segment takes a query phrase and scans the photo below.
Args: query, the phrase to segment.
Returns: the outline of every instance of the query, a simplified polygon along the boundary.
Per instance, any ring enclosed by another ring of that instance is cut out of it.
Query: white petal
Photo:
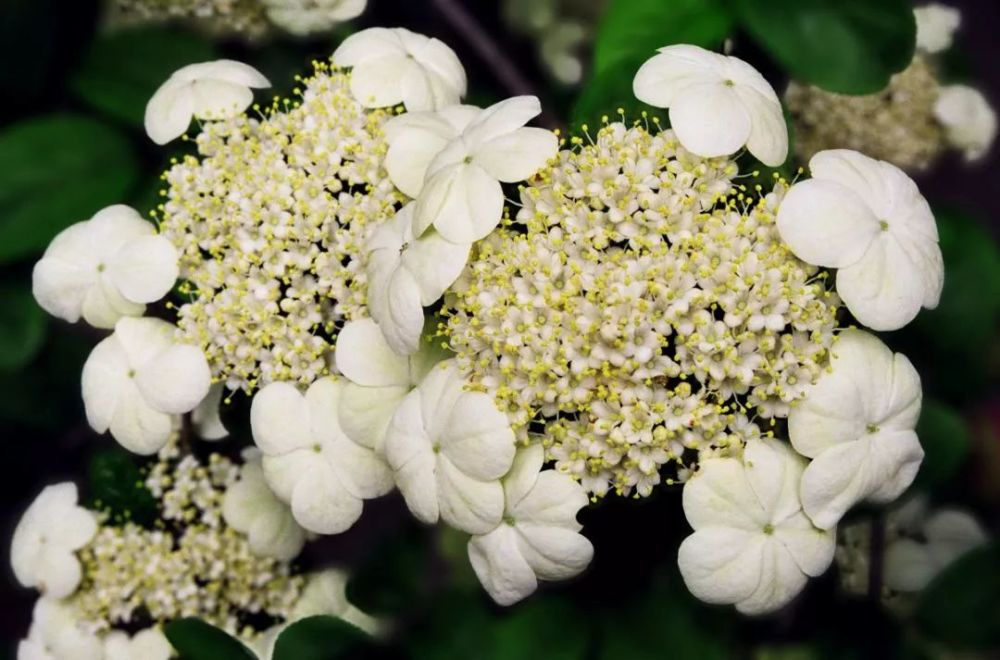
[[[646,61],[640,68],[633,81],[633,92],[637,99],[648,104],[662,108],[670,108],[682,94],[686,94],[690,85],[715,80],[722,82],[718,69],[720,65],[720,57],[716,54],[696,46],[686,45],[674,45],[660,49],[659,54]]]
[[[776,223],[782,238],[799,258],[808,263],[825,267],[842,268],[857,263],[867,251],[872,242],[881,232],[879,220],[859,196],[841,184],[823,179],[814,178],[794,184],[779,205]]]
[[[108,264],[108,275],[121,294],[130,301],[138,303],[150,303],[160,300],[171,290],[179,275],[178,256],[176,248],[164,236],[146,236],[127,243]]]
[[[479,147],[490,141],[512,133],[540,114],[542,109],[539,99],[533,96],[519,96],[503,100],[483,110],[463,131],[464,140],[474,149]]]
[[[123,318],[116,323],[114,336],[118,338],[124,351],[129,365],[135,369],[139,369],[157,358],[174,344],[177,330],[175,326],[162,320],[153,318]]]
[[[410,244],[401,254],[402,267],[408,271],[420,289],[420,301],[423,306],[428,306],[436,302],[459,276],[465,268],[471,249],[471,244],[456,244],[444,239],[435,230],[429,230]]]
[[[500,523],[504,509],[504,496],[502,487],[499,481],[482,481],[472,478],[461,471],[446,457],[439,455],[437,459],[436,472],[439,505],[441,519],[454,528],[473,534],[482,534],[490,531]]]
[[[366,59],[382,57],[389,55],[405,56],[405,51],[396,31],[386,28],[370,28],[352,34],[345,39],[332,55],[333,63],[340,67],[352,67]]]
[[[136,657],[142,658],[144,660],[167,660],[173,655],[173,651],[172,647],[162,632],[154,628],[149,628],[136,633],[133,637],[131,643],[131,648]]]
[[[574,530],[560,527],[517,522],[514,529],[519,533],[520,548],[523,556],[539,579],[548,580],[565,580],[580,574],[589,564],[593,556],[593,547],[589,540]]]
[[[290,561],[299,555],[305,542],[305,531],[296,522],[292,513],[285,507],[280,513],[269,512],[265,515],[258,515],[249,528],[247,534],[248,543],[252,551],[259,556],[271,557],[281,561]]]
[[[307,530],[321,534],[337,534],[348,530],[360,516],[363,508],[362,500],[349,492],[330,469],[322,469],[314,467],[300,475],[292,495],[292,512],[297,522]]]
[[[237,116],[253,103],[253,94],[251,90],[242,84],[216,79],[203,79],[188,83],[188,92],[192,99],[192,109],[194,117],[204,120],[219,120],[231,118]]]
[[[737,611],[750,615],[759,615],[773,612],[787,604],[800,592],[807,582],[807,578],[798,567],[783,546],[775,542],[766,543],[763,555],[764,570],[759,584],[750,596],[736,604]]]
[[[385,124],[386,139],[389,146],[385,160],[385,167],[393,184],[409,197],[416,198],[421,192],[428,165],[458,133],[448,121],[436,113],[424,112],[409,112],[393,118]]]
[[[989,536],[979,522],[967,512],[954,509],[941,509],[928,518],[924,526],[924,534],[928,542],[929,549],[934,559],[940,566],[945,567],[969,551],[988,542]]]
[[[932,3],[917,7],[913,10],[917,28],[916,38],[917,48],[931,54],[947,50],[952,44],[953,34],[961,24],[961,14],[958,9],[939,3]]]
[[[589,501],[585,492],[580,484],[567,475],[551,470],[545,470],[538,474],[535,484],[526,496],[516,503],[508,505],[508,513],[519,525],[523,523],[534,526],[559,527],[575,532],[579,531],[581,527],[576,518],[578,512],[586,506]]]
[[[409,385],[409,362],[407,358],[394,352],[383,336],[377,324],[371,319],[362,319],[347,323],[341,330],[338,336],[335,354],[337,368],[343,375],[354,383],[368,387],[381,387]]]
[[[174,421],[171,415],[154,409],[147,404],[137,388],[129,384],[120,392],[117,406],[109,428],[111,435],[128,450],[143,455],[152,455],[165,445],[174,429]]]
[[[899,242],[889,235],[882,235],[872,242],[864,256],[856,263],[837,272],[836,283],[837,291],[847,307],[860,323],[875,330],[884,331],[899,329],[915,318],[923,304],[926,294],[923,270],[927,264],[915,262],[912,255]]]
[[[748,483],[744,467],[738,460],[730,458],[713,458],[702,462],[697,473],[685,483],[682,495],[684,513],[690,525],[696,530],[717,526],[758,533],[770,520]]]
[[[187,84],[181,81],[171,79],[166,82],[156,91],[147,104],[145,111],[144,124],[146,133],[156,144],[163,145],[183,135],[187,130],[193,116],[194,101],[189,92]]]
[[[761,533],[726,527],[706,527],[696,531],[681,543],[678,553],[678,566],[686,585],[693,595],[707,603],[724,604],[737,603],[751,596],[761,580],[763,571],[765,536]]]
[[[480,392],[463,392],[445,419],[435,420],[435,427],[440,430],[435,436],[443,454],[465,474],[483,481],[497,480],[509,471],[515,452],[515,437],[507,417],[498,410],[491,396]]]
[[[462,162],[445,168],[430,177],[416,203],[414,222],[414,234],[419,235],[433,225],[446,240],[459,244],[469,244],[486,236],[499,224],[503,213],[503,195],[500,183],[479,166]]]
[[[82,393],[87,419],[91,427],[98,433],[103,433],[108,430],[119,403],[119,398],[123,389],[130,386],[128,374],[130,368],[118,337],[112,335],[99,342],[92,351],[83,367],[82,376]]]
[[[801,509],[798,493],[798,488],[805,462],[802,457],[794,452],[789,444],[769,437],[747,443],[744,452],[744,467],[748,484],[771,521],[783,521]]]
[[[203,79],[216,79],[230,82],[253,88],[266,88],[271,86],[269,80],[253,67],[238,61],[225,59],[187,65],[176,71],[171,77],[175,79],[187,82]]]
[[[537,587],[537,580],[531,568],[520,553],[519,546],[514,529],[507,525],[502,525],[484,536],[475,536],[469,541],[468,550],[470,562],[483,587],[498,604],[507,606],[517,602],[534,592]]]
[[[943,86],[934,105],[934,116],[944,128],[949,142],[953,146],[963,150],[967,161],[977,161],[987,154],[996,137],[998,126],[996,114],[986,98],[979,90],[961,84]]]
[[[751,129],[746,145],[750,153],[767,166],[776,167],[784,163],[788,155],[788,129],[780,102],[776,97],[772,99],[762,94],[755,89],[747,86],[740,85],[734,88],[744,105],[751,120]]]
[[[421,521],[432,524],[437,522],[439,515],[437,488],[435,475],[436,463],[430,441],[426,436],[421,408],[421,393],[415,390],[406,397],[397,409],[387,431],[384,447],[386,457],[395,472],[396,482],[411,512]]]
[[[356,444],[345,437],[337,446],[331,458],[334,466],[346,488],[359,497],[365,499],[382,496],[393,488],[393,474],[389,466],[372,449]]]
[[[886,179],[887,171],[882,162],[855,151],[846,149],[832,149],[819,152],[810,159],[809,168],[813,178],[838,184],[849,190],[859,197],[880,220],[891,213],[892,197],[889,183]]]
[[[521,128],[484,143],[475,150],[474,162],[479,165],[493,177],[504,183],[514,183],[528,179],[544,166],[548,160],[554,157],[558,150],[558,138],[552,131],[539,128]]]
[[[266,386],[254,395],[251,406],[251,423],[254,441],[265,455],[280,455],[302,448],[308,447],[312,442],[309,407],[301,393],[291,383],[277,382]]]
[[[145,312],[145,305],[131,302],[123,297],[107,277],[99,277],[96,281],[87,291],[84,297],[82,307],[82,315],[85,321],[93,327],[105,329],[114,327],[122,317],[133,316],[139,316]]]
[[[408,271],[400,267],[399,255],[373,253],[369,256],[369,279],[368,302],[371,315],[378,325],[386,341],[394,351],[402,355],[412,354],[418,350],[420,337],[424,323],[424,318],[420,287]]]
[[[199,436],[204,440],[212,441],[219,440],[228,436],[228,431],[221,420],[220,411],[225,388],[222,382],[212,385],[206,396],[192,412],[192,423]]]
[[[508,511],[515,508],[532,489],[537,481],[544,462],[544,447],[539,443],[535,443],[526,448],[519,449],[514,458],[509,472],[504,476],[502,481],[505,493],[506,507]]]
[[[194,346],[183,344],[177,344],[162,352],[158,357],[142,366],[136,373],[135,382],[146,402],[153,408],[162,412],[180,414],[194,410],[207,395],[211,384],[211,375],[208,364],[203,352]]]
[[[894,541],[886,548],[884,561],[885,585],[892,590],[911,593],[921,591],[933,578],[940,571],[940,567],[936,563],[925,546],[911,539],[902,538]]]
[[[440,40],[432,38],[428,39],[405,30],[401,39],[423,71],[429,85],[430,98],[417,105],[406,85],[414,80],[414,77],[404,81],[404,102],[408,110],[425,110],[438,109],[458,103],[466,92],[467,84],[465,72],[455,52]]]
[[[70,226],[58,234],[49,245],[43,257],[35,266],[33,272],[33,293],[40,306],[51,314],[70,322],[75,322],[79,319],[84,298],[87,292],[97,279],[100,258],[91,248],[92,225],[88,222],[79,222]]]
[[[806,515],[800,511],[774,529],[774,538],[783,545],[803,573],[809,576],[818,577],[828,569],[834,558],[836,547],[836,530],[821,530],[815,527]]]
[[[747,143],[751,130],[751,119],[741,100],[731,88],[719,83],[691,85],[671,106],[669,112],[670,122],[679,142],[690,152],[705,157],[717,157],[736,153]]]
[[[323,469],[327,467],[321,457],[311,448],[307,448],[273,456],[264,455],[262,459],[262,467],[267,484],[278,498],[286,504],[290,504],[296,487],[302,475],[311,470],[318,465]]]
[[[370,108],[388,107],[403,102],[403,83],[406,76],[412,73],[410,62],[405,56],[391,54],[364,60],[356,64],[353,69],[351,77],[351,91],[355,98],[364,106]],[[414,110],[424,110],[429,108],[414,108]]]
[[[338,407],[340,424],[345,434],[354,442],[382,453],[387,430],[395,411],[409,391],[410,387],[364,387],[350,383],[345,386]]]

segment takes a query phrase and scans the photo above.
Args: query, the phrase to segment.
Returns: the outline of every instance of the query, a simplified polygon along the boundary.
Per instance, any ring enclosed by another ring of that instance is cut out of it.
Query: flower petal
[[[567,475],[551,470],[545,470],[539,473],[534,486],[525,497],[515,504],[508,506],[507,512],[515,522],[537,526],[560,527],[577,533],[582,527],[577,520],[577,513],[589,503],[586,493],[580,484]]]
[[[305,399],[294,385],[283,382],[276,382],[266,386],[254,395],[251,406],[251,424],[254,442],[265,455],[276,456],[308,447],[312,444],[309,407]]]
[[[108,265],[108,275],[121,294],[130,301],[137,303],[150,303],[160,300],[172,289],[179,275],[178,253],[175,247],[164,236],[154,235],[140,238],[127,243],[112,259]]]
[[[719,604],[730,604],[739,602],[751,596],[761,581],[763,568],[765,539],[762,534],[729,527],[706,527],[696,531],[681,543],[678,553],[678,565],[685,584],[694,596],[705,602]]]
[[[335,352],[336,367],[343,375],[354,383],[367,387],[384,387],[409,385],[409,360],[393,351],[383,336],[377,324],[371,318],[348,322],[341,330],[338,336]]]
[[[772,100],[750,86],[736,86],[735,91],[742,101],[750,117],[751,123],[751,130],[746,144],[748,151],[765,165],[772,167],[780,166],[788,157],[788,129],[780,102],[776,97]]]
[[[734,154],[746,144],[751,132],[751,119],[741,100],[732,89],[721,83],[693,84],[685,90],[684,94],[675,99],[669,110],[670,122],[679,142],[689,151],[697,155],[709,158]]]
[[[477,165],[461,162],[444,168],[430,177],[416,203],[414,219],[414,234],[419,235],[433,225],[444,239],[459,244],[470,244],[488,235],[500,222],[503,212],[503,193],[499,182]]]
[[[510,526],[502,525],[487,534],[473,537],[468,544],[468,553],[471,565],[484,588],[498,604],[506,606],[516,603],[534,592],[537,587],[537,580],[533,571],[521,554],[516,532]]]
[[[640,67],[633,81],[633,94],[642,102],[661,108],[670,108],[691,85],[716,79],[722,81],[719,71],[721,60],[718,54],[696,46],[686,45],[673,45],[659,49],[659,54],[649,59]]]
[[[884,562],[885,572],[884,580],[887,587],[896,591],[913,593],[921,591],[936,575],[940,571],[940,567],[933,559],[927,547],[911,539],[901,538],[889,544],[886,549]]]
[[[805,586],[807,579],[783,546],[773,541],[766,544],[763,555],[764,568],[760,582],[752,594],[736,604],[737,611],[749,615],[758,615],[765,614],[778,610],[792,600]]]
[[[406,76],[416,73],[411,67],[411,62],[404,55],[388,54],[380,57],[372,57],[356,63],[352,72],[350,85],[352,94],[364,107],[371,108],[388,107],[404,101],[403,86]],[[426,110],[431,108],[415,106],[414,110]]]
[[[914,319],[922,306],[926,295],[923,271],[925,265],[914,262],[909,254],[899,242],[890,236],[881,236],[872,242],[864,256],[857,263],[837,271],[836,284],[837,291],[847,307],[860,323],[875,330],[884,331],[899,329]]]
[[[791,449],[790,444],[771,438],[763,438],[758,440],[748,442],[744,450],[744,466],[747,483],[772,523],[782,522],[802,508],[797,493],[805,461]]]
[[[138,369],[135,378],[135,383],[147,403],[153,408],[162,412],[180,414],[194,410],[207,395],[211,385],[211,375],[208,364],[203,352],[197,347],[184,344],[176,344],[163,352],[156,358]]]
[[[469,123],[463,132],[464,141],[474,150],[493,140],[510,134],[521,128],[529,121],[540,114],[542,110],[539,99],[534,96],[518,96],[503,100],[481,111],[477,117]]]
[[[560,527],[517,522],[514,527],[519,535],[519,545],[522,555],[539,579],[548,580],[565,580],[580,574],[589,564],[593,556],[593,546],[589,540],[574,530]]]
[[[389,147],[385,159],[385,168],[393,184],[409,197],[416,198],[421,192],[428,165],[459,132],[443,117],[431,112],[409,112],[393,118],[386,123],[384,129]]]
[[[82,376],[82,392],[88,424],[98,433],[103,433],[108,430],[119,403],[120,394],[125,387],[131,386],[127,375],[129,368],[126,356],[117,337],[113,335],[99,342],[92,351],[83,367]]]
[[[482,481],[498,480],[510,469],[515,453],[515,437],[507,417],[498,410],[492,396],[479,392],[463,392],[444,419],[434,420],[432,433],[440,446],[441,453],[466,475]]]
[[[221,420],[220,411],[225,388],[224,383],[219,382],[211,386],[207,395],[192,412],[192,423],[200,438],[209,441],[219,440],[228,436],[228,431]]]
[[[413,390],[398,407],[387,430],[384,447],[386,458],[395,472],[396,482],[411,512],[421,521],[432,524],[437,522],[439,515],[437,489],[435,476],[436,464],[430,441],[426,436],[421,408],[421,391]]]
[[[800,511],[775,528],[773,537],[783,545],[801,571],[808,576],[818,577],[828,569],[833,560],[836,548],[836,530],[819,530],[806,515]]]
[[[395,411],[409,391],[409,387],[364,387],[350,383],[345,386],[340,398],[338,411],[341,426],[345,434],[356,443],[382,453],[387,430]]]
[[[473,155],[474,162],[499,181],[507,183],[514,183],[528,179],[544,166],[548,160],[554,157],[558,151],[558,137],[552,132],[545,129],[528,127],[518,129],[485,142],[476,149]]]
[[[138,303],[134,303],[124,298],[106,277],[99,277],[84,295],[81,312],[84,319],[92,327],[104,329],[113,328],[121,318],[131,316],[139,316],[145,312],[145,305]]]
[[[481,481],[468,476],[459,469],[446,457],[438,454],[435,473],[441,520],[454,528],[473,534],[483,534],[495,528],[501,521],[504,510],[504,495],[500,481]]]
[[[360,516],[363,508],[362,500],[349,492],[340,481],[332,470],[314,466],[300,475],[292,495],[291,508],[296,521],[304,528],[315,533],[324,534],[337,534],[348,530]]]
[[[154,94],[147,103],[144,118],[144,127],[148,136],[158,145],[164,145],[184,134],[187,130],[193,116],[194,100],[191,95],[187,83],[175,80],[167,80]]]
[[[137,388],[132,385],[127,385],[120,391],[118,402],[109,429],[112,436],[125,448],[137,454],[146,455],[154,454],[165,445],[174,428],[172,415],[154,409],[147,404]]]
[[[536,484],[544,462],[544,447],[539,443],[534,443],[527,447],[519,449],[515,455],[510,469],[502,480],[505,493],[506,508],[508,512],[516,509],[520,503]]]
[[[396,31],[386,28],[370,28],[348,35],[332,55],[332,60],[335,65],[341,67],[353,67],[363,60],[388,56],[390,55],[405,56],[405,50]]]
[[[703,461],[697,473],[685,483],[682,495],[684,513],[690,525],[696,530],[713,526],[723,526],[737,530],[759,532],[770,520],[748,483],[744,466],[738,460],[730,458],[714,458]]]
[[[420,289],[420,302],[424,307],[435,303],[459,276],[465,268],[471,249],[471,244],[455,244],[444,239],[435,230],[428,230],[418,239],[410,243],[401,255],[402,266],[408,271]]]

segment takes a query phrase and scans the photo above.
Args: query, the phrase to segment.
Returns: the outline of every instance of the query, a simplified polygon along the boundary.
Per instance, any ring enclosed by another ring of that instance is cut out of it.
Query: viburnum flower
[[[38,600],[34,608],[32,622],[27,639],[21,641],[18,647],[18,660],[104,660],[104,648],[100,638],[80,625],[73,607],[65,602],[46,597]]]
[[[209,391],[211,378],[208,365],[203,353],[196,346],[176,342],[176,327],[160,319],[127,317],[118,321],[113,334],[102,341],[94,348],[83,367],[82,390],[87,418],[92,428],[100,434],[110,430],[112,436],[128,450],[141,454],[153,454],[165,445],[174,427],[174,416],[194,410],[205,398]]]
[[[453,140],[459,137],[467,126],[479,115],[482,109],[469,105],[451,105],[436,111],[404,113],[387,121],[384,128],[388,149],[385,159],[385,168],[393,184],[401,191],[410,197],[417,198],[422,190],[427,170],[434,158]]]
[[[774,439],[766,438],[748,442],[741,458],[714,458],[703,461],[697,473],[684,485],[683,508],[688,521],[695,530],[679,547],[678,564],[685,583],[696,597],[710,603],[735,604],[738,611],[747,614],[763,614],[781,608],[799,593],[809,578],[823,574],[834,558],[836,532],[817,529],[803,512],[798,492],[805,461],[785,443]]]
[[[875,330],[893,330],[904,326],[916,316],[922,306],[932,310],[938,304],[944,280],[943,261],[933,212],[911,178],[894,165],[849,150],[828,150],[817,154],[808,162],[813,179],[798,182],[790,189],[778,211],[777,225],[783,239],[800,259],[815,265],[837,269],[836,292],[859,322]]]
[[[97,530],[95,515],[77,504],[78,494],[75,484],[67,482],[47,487],[39,494],[22,516],[15,530],[11,547],[11,563],[16,578],[24,587],[35,587],[45,596],[58,599],[68,596],[75,591],[82,578],[81,564],[75,553],[93,538]]]
[[[830,372],[823,374],[788,418],[789,439],[798,452],[812,459],[803,476],[801,490],[803,508],[817,527],[831,529],[852,505],[862,500],[888,502],[899,496],[915,478],[924,454],[914,429],[920,413],[922,395],[919,375],[904,354],[895,354],[876,337],[860,330],[848,330],[841,334],[833,348]]]
[[[283,382],[272,383],[255,394],[251,407],[251,421],[254,440],[263,453],[264,476],[278,498],[290,504],[294,518],[304,529],[321,534],[335,534],[347,530],[361,516],[363,500],[384,495],[392,488],[392,473],[373,450],[355,443],[343,431],[338,420],[338,405],[344,384],[328,377],[314,382],[304,395],[293,385]]]
[[[363,13],[368,0],[262,0],[268,18],[276,25],[294,35],[303,36],[328,30],[338,24],[352,19]]]
[[[112,328],[120,317],[143,315],[146,303],[158,301],[172,289],[179,275],[178,253],[169,240],[157,234],[154,225],[146,221],[133,209],[124,205],[113,205],[100,211],[88,220],[74,224],[58,234],[34,268],[32,290],[40,306],[52,315],[73,323],[82,316],[87,323],[97,328]]]
[[[147,628],[130,636],[126,633],[121,631],[113,631],[104,636],[104,660],[167,660],[173,656],[173,648],[162,632],[156,628]]]
[[[989,150],[996,136],[998,127],[996,113],[980,90],[964,85],[956,84],[942,87],[934,107],[934,116],[944,128],[949,143],[955,147],[962,150],[966,161],[972,162],[981,160]]]
[[[424,342],[416,353],[406,356],[395,353],[373,320],[362,319],[345,324],[338,335],[335,353],[336,369],[350,382],[345,385],[340,397],[339,420],[344,431],[354,441],[381,453],[386,431],[396,409],[406,395],[420,383],[433,366],[444,358],[445,353],[430,342]]]
[[[961,24],[961,13],[957,9],[938,3],[932,3],[914,8],[914,15],[916,23],[916,45],[917,49],[930,54],[938,53],[946,50],[951,47],[954,34]]]
[[[240,472],[239,480],[227,488],[223,502],[222,515],[227,524],[247,536],[250,549],[259,556],[268,556],[283,561],[289,561],[298,556],[306,540],[305,531],[299,526],[287,504],[277,498],[265,480],[260,452],[253,450],[245,453],[245,462]]]
[[[353,34],[343,41],[333,54],[332,61],[337,67],[352,67],[351,90],[356,99],[367,108],[379,108],[402,103],[408,111],[433,110],[457,103],[465,95],[467,84],[465,72],[457,56],[452,49],[439,40],[415,33],[403,28],[370,28]]]
[[[517,452],[511,469],[502,481],[505,501],[503,519],[493,530],[472,538],[468,544],[468,554],[473,568],[484,587],[497,603],[508,606],[535,592],[538,580],[562,580],[575,576],[585,569],[593,555],[593,545],[579,532],[582,527],[576,520],[577,512],[588,504],[588,498],[581,486],[569,476],[552,470],[542,471],[544,448],[538,443]]]
[[[431,152],[435,154],[426,169],[425,180],[415,206],[413,234],[420,237],[431,225],[448,241],[461,244],[471,243],[488,235],[499,223],[503,215],[504,199],[501,183],[514,183],[528,179],[558,152],[558,137],[549,130],[523,126],[542,111],[539,100],[532,96],[519,96],[502,101],[483,110],[440,150],[440,138],[412,126],[394,132],[389,138],[390,149],[394,140],[408,139],[407,133],[418,131],[425,139],[424,147],[412,143],[416,159],[413,164],[419,168]]]
[[[342,570],[332,568],[308,575],[307,582],[300,597],[291,611],[291,621],[319,615],[328,615],[340,618],[371,634],[378,630],[378,621],[355,606],[347,599],[346,588],[348,575]]]
[[[924,521],[920,530],[923,542],[908,537],[898,538],[887,545],[885,553],[885,583],[891,590],[903,592],[917,592],[923,590],[937,574],[967,552],[986,543],[989,537],[980,523],[969,513],[956,509],[941,509],[932,514]]]
[[[423,522],[436,523],[439,518],[453,527],[474,534],[484,534],[495,528],[503,518],[504,494],[499,479],[509,470],[515,454],[515,438],[506,418],[487,394],[465,390],[466,385],[454,360],[448,360],[433,368],[417,389],[410,392],[398,407],[388,428],[384,448],[387,459],[395,472],[396,482],[412,513]]]
[[[243,112],[253,101],[252,88],[270,88],[270,81],[250,65],[231,60],[218,60],[188,65],[174,72],[167,81],[162,84],[150,99],[145,110],[144,124],[147,135],[158,144],[163,145],[184,134],[193,118],[205,120],[219,120],[231,118]]]
[[[434,303],[460,275],[468,259],[471,245],[450,243],[435,231],[417,232],[413,228],[415,203],[410,203],[399,211],[396,216],[375,230],[367,246],[369,254],[366,270],[368,281],[368,305],[370,313],[391,349],[402,356],[418,351],[420,336],[424,323],[423,307]]]
[[[744,146],[765,165],[778,166],[786,160],[788,148],[788,132],[780,102],[773,88],[759,72],[741,59],[712,52],[696,46],[680,44],[662,48],[638,70],[633,82],[633,92],[639,100],[659,108],[668,108],[671,127],[682,145],[692,153],[708,158],[734,154]]]

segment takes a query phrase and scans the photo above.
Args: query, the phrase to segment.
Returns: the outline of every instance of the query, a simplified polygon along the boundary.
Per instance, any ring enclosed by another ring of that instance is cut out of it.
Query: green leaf
[[[618,121],[618,108],[624,110],[626,122],[640,120],[644,111],[652,115],[663,112],[634,99],[632,81],[640,66],[661,47],[672,44],[686,43],[708,47],[719,46],[729,33],[733,21],[725,5],[718,0],[679,0],[672,2],[657,0],[613,0],[604,15],[595,40],[593,75],[585,86],[573,107],[571,124],[578,129],[585,123],[591,128],[600,126],[603,117],[608,116],[611,121]]]
[[[41,251],[57,233],[70,224],[88,218],[101,208],[120,201],[136,178],[138,170],[129,143],[115,130],[95,120],[71,114],[55,114],[32,119],[9,126],[0,132],[0,231],[5,239],[0,244],[0,262],[23,258]]]
[[[164,629],[164,633],[171,644],[180,655],[180,660],[257,660],[256,656],[240,642],[223,631],[199,619],[185,618],[167,624]]]
[[[144,478],[132,455],[125,451],[115,448],[96,453],[91,459],[88,472],[92,505],[97,509],[111,513],[113,522],[121,522],[131,520],[141,525],[150,526],[157,518],[157,507],[155,499],[144,483]]]
[[[602,19],[594,44],[594,72],[598,73],[619,67],[619,63],[626,60],[641,63],[654,55],[657,49],[671,44],[690,44],[710,48],[720,45],[729,34],[733,19],[724,3],[716,0],[611,0]],[[629,84],[636,71],[632,71],[628,79]]]
[[[925,455],[915,482],[920,487],[929,488],[948,483],[963,463],[969,452],[971,444],[971,435],[967,424],[961,415],[949,406],[938,401],[924,398],[917,433]]]
[[[215,59],[213,46],[203,37],[177,29],[159,26],[138,28],[106,33],[95,41],[71,81],[71,88],[79,97],[97,109],[115,118],[137,126],[142,126],[146,104],[155,91],[176,70],[186,65]]]
[[[947,568],[931,582],[920,595],[915,614],[915,621],[921,631],[940,641],[960,647],[986,648],[1000,645],[1000,543],[994,542],[989,545],[969,552]]]
[[[792,77],[834,92],[849,94],[871,94],[884,88],[893,74],[902,70],[911,63],[915,42],[915,21],[909,0],[733,0],[733,4],[743,26]]]
[[[80,375],[83,364],[94,345],[94,339],[75,333],[66,325],[54,324],[50,333],[50,340],[29,367],[16,371],[0,371],[0,389],[4,394],[0,399],[0,420],[17,423],[33,429],[50,431],[71,426],[81,426],[89,430],[85,422],[81,423],[83,413],[80,392]]]
[[[0,371],[10,371],[18,369],[27,364],[35,357],[44,341],[47,324],[47,318],[35,301],[27,285],[19,286],[9,283],[1,283],[0,288],[0,299],[4,303],[0,310]]]
[[[375,643],[369,635],[344,620],[330,616],[313,616],[298,621],[283,630],[277,639],[273,656],[274,660],[337,660],[343,658],[365,657],[372,652]]]

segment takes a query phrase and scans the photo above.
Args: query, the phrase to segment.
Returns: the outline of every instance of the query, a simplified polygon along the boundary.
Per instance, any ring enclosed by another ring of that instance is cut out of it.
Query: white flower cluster
[[[469,535],[468,558],[487,592],[505,606],[528,596],[541,580],[569,579],[585,569],[594,553],[576,518],[591,492],[648,495],[660,481],[684,481],[684,510],[695,532],[680,548],[680,572],[698,597],[759,614],[782,606],[831,563],[837,522],[858,501],[888,502],[909,486],[924,456],[914,430],[921,403],[920,380],[909,361],[866,332],[838,325],[840,300],[859,323],[877,330],[897,329],[939,301],[944,272],[934,218],[914,183],[896,167],[849,151],[823,151],[810,161],[812,179],[749,191],[739,183],[734,154],[744,148],[767,165],[784,163],[789,140],[776,93],[747,62],[691,46],[667,46],[640,68],[632,85],[639,99],[669,109],[672,129],[614,123],[560,151],[556,133],[525,125],[542,112],[538,98],[521,96],[483,108],[460,104],[468,83],[456,54],[440,41],[402,29],[373,28],[351,35],[290,99],[249,117],[253,88],[268,85],[259,72],[233,61],[188,65],[165,82],[147,106],[147,132],[160,143],[183,135],[193,118],[203,120],[197,150],[167,171],[159,234],[118,206],[58,236],[35,271],[35,293],[45,308],[71,321],[81,316],[115,332],[98,344],[84,369],[83,392],[89,422],[137,453],[172,452],[171,436],[193,426],[205,439],[225,436],[218,409],[227,389],[252,395],[250,419],[255,445],[241,470],[219,458],[205,467],[188,457],[153,470],[148,486],[162,502],[160,528],[110,527],[73,513],[74,531],[55,529],[49,517],[76,504],[66,493],[40,505],[18,536],[18,578],[65,595],[77,589],[82,555],[85,589],[38,620],[129,621],[140,608],[157,622],[194,613],[247,638],[240,612],[266,611],[287,622],[303,584],[288,566],[312,534],[344,533],[360,518],[365,502],[398,487],[413,515],[425,523],[443,522]],[[325,576],[313,595],[333,613],[364,618],[345,603],[337,577]],[[176,310],[177,326],[141,314],[173,289],[177,296],[152,310]],[[162,568],[148,575],[135,564],[139,547]],[[280,628],[258,632],[256,646],[265,656]],[[209,604],[198,591],[204,582],[218,585]]]
[[[167,660],[174,652],[161,631],[163,625],[180,618],[195,616],[212,623],[253,646],[267,646],[288,623],[315,614],[339,615],[369,630],[376,623],[345,601],[343,573],[333,570],[310,575],[297,574],[289,563],[300,551],[305,536],[285,506],[275,499],[261,479],[259,458],[251,454],[242,468],[218,454],[211,454],[206,465],[180,451],[175,437],[162,449],[144,484],[157,500],[160,516],[153,529],[130,522],[119,525],[76,504],[76,487],[69,482],[45,489],[24,515],[13,540],[12,559],[18,580],[41,591],[31,631],[19,650],[19,659]],[[257,631],[249,622],[253,618],[276,621],[275,627]],[[123,629],[140,631],[129,636]]]
[[[855,149],[908,170],[928,169],[948,148],[959,150],[969,162],[979,161],[987,154],[998,132],[996,113],[982,92],[965,84],[945,84],[940,69],[940,54],[951,48],[955,31],[960,27],[961,17],[958,9],[933,3],[914,9],[917,26],[917,48],[911,63],[906,69],[892,77],[884,90],[874,94],[858,96],[840,95],[792,81],[784,96],[796,126],[796,151],[805,160],[821,151],[834,148]]]

